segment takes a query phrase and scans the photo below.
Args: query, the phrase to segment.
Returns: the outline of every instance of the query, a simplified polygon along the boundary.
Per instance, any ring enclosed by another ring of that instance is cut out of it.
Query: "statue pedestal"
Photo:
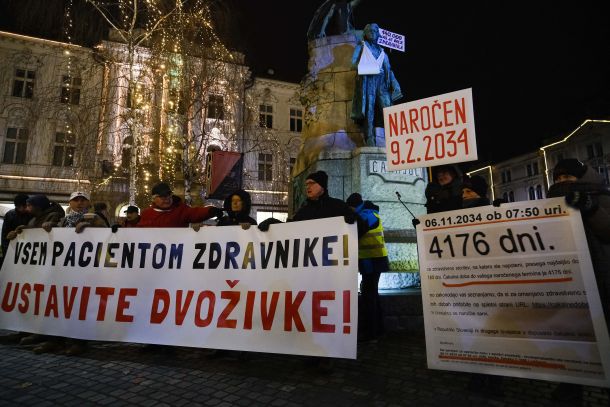
[[[337,149],[329,149],[321,152],[315,161],[294,178],[291,197],[292,213],[305,201],[304,188],[305,177],[314,171],[323,170],[329,175],[328,190],[330,196],[345,200],[352,193],[357,192],[361,194],[364,200],[369,200],[379,206],[390,263],[392,273],[383,273],[379,288],[398,288],[416,285],[419,283],[419,273],[411,273],[419,270],[415,232],[411,222],[412,217],[397,199],[396,192],[400,193],[402,200],[415,216],[426,213],[424,189],[428,181],[426,170],[422,168],[392,172],[388,172],[385,150],[378,147],[360,147],[349,151]]]

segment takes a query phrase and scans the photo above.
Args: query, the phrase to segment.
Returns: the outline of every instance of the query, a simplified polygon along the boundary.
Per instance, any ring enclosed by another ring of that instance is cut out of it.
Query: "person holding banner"
[[[32,216],[31,212],[28,212],[26,202],[29,196],[24,194],[17,194],[14,198],[14,209],[9,210],[5,215],[2,226],[1,238],[2,257],[0,257],[0,268],[2,264],[7,252],[9,244],[9,240],[7,238],[8,233],[14,230],[19,226],[27,225]]]
[[[364,141],[367,146],[379,146],[376,138],[375,127],[383,127],[383,108],[388,107],[403,96],[400,87],[391,69],[389,59],[378,42],[379,36],[379,26],[374,23],[365,25],[363,41],[356,45],[352,58],[352,66],[357,68],[358,74],[356,81],[351,114],[352,120],[364,128]]]
[[[548,197],[565,197],[566,204],[580,210],[597,285],[607,327],[610,326],[610,261],[610,190],[603,183],[598,173],[575,158],[569,158],[558,161],[553,171],[554,184],[549,188]],[[558,401],[580,402],[584,393],[581,385],[569,383],[560,383],[552,393],[552,399]]]
[[[471,208],[490,205],[490,201],[487,197],[487,193],[488,187],[487,183],[483,177],[476,175],[471,177],[467,176],[464,177],[462,183],[462,208]]]
[[[152,187],[152,202],[150,207],[145,209],[141,213],[140,220],[136,227],[187,227],[192,223],[198,223],[211,218],[223,216],[223,210],[213,206],[195,207],[191,207],[187,205],[177,196],[173,194],[169,185],[165,182],[161,182]]]
[[[426,202],[427,214],[456,210],[462,208],[462,192],[461,171],[455,165],[441,165],[432,169],[432,176],[433,180],[426,186],[425,195],[427,200]]]
[[[559,160],[553,171],[553,178],[556,183],[549,188],[548,197],[559,197],[564,196],[567,204],[580,210],[599,292],[607,325],[610,326],[610,203],[610,189],[604,185],[600,175],[595,171],[578,160],[573,158]]]
[[[26,228],[43,228],[48,232],[51,230],[49,226],[57,223],[60,219],[64,217],[65,212],[61,206],[55,202],[51,202],[46,195],[41,194],[30,197],[26,201],[26,210],[33,215],[27,225],[19,226],[13,231],[12,231],[7,234],[7,239],[12,240]]]
[[[385,244],[383,229],[378,206],[369,201],[364,201],[359,193],[352,193],[345,202],[355,212],[357,216],[366,222],[368,229],[366,233],[360,237],[358,243],[359,271],[362,277],[361,290],[363,303],[362,322],[361,330],[363,334],[358,338],[359,342],[371,342],[384,333],[383,313],[378,290],[378,286],[381,273],[389,271],[388,253]]]
[[[241,225],[243,229],[248,229],[252,225],[257,225],[257,221],[250,217],[251,203],[251,197],[245,190],[239,189],[234,192],[227,197],[224,202],[223,207],[227,214],[218,220],[217,226],[222,226]]]

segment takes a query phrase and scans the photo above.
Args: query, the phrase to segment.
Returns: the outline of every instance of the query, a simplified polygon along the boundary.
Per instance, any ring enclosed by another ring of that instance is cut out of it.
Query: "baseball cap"
[[[90,200],[90,198],[89,194],[86,193],[81,191],[76,191],[71,194],[69,200],[70,201],[76,198],[81,197],[85,198],[86,200]]]
[[[134,213],[139,213],[139,208],[135,206],[131,205],[129,206],[128,206],[124,212],[125,213],[131,213],[136,212]]]

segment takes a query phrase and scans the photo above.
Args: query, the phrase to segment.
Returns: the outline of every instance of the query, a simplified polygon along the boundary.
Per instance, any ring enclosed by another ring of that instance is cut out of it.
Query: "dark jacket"
[[[600,176],[590,168],[587,168],[584,175],[575,182],[568,182],[556,183],[549,188],[548,197],[558,197],[565,196],[570,192],[576,191],[583,192],[593,192],[593,196],[598,202],[598,207],[590,212],[581,212],[585,232],[600,296],[607,323],[610,323],[610,204],[610,191],[603,184]]]
[[[427,212],[428,214],[448,211],[462,209],[462,194],[461,171],[456,166],[451,166],[456,175],[451,183],[442,186],[436,182],[430,182],[426,187],[425,191]],[[435,174],[432,179],[436,179]]]
[[[8,233],[14,230],[19,226],[27,225],[32,217],[32,213],[26,212],[19,213],[14,208],[5,214],[2,226],[1,237],[2,256],[5,256],[7,250],[9,245],[9,241],[7,238]]]
[[[219,219],[217,226],[225,226],[238,225],[242,223],[248,223],[252,225],[257,225],[256,220],[249,216],[251,208],[251,196],[245,191],[240,189],[232,193],[225,199],[223,207],[228,214]],[[236,195],[240,197],[242,201],[242,210],[239,212],[233,212],[231,209],[231,200],[234,195]]]
[[[51,201],[51,206],[43,211],[42,213],[37,216],[33,217],[27,224],[27,228],[38,228],[42,227],[43,223],[50,222],[56,224],[65,216],[65,212],[63,208],[57,203]]]
[[[299,221],[342,216],[354,219],[355,215],[344,201],[328,196],[326,190],[323,195],[318,199],[314,200],[307,199],[295,214],[291,220],[292,221]]]
[[[151,206],[142,211],[137,227],[188,227],[190,223],[198,223],[216,216],[216,208],[212,206],[198,207],[191,207],[182,202],[179,197],[174,195],[172,206],[167,209],[162,209]]]

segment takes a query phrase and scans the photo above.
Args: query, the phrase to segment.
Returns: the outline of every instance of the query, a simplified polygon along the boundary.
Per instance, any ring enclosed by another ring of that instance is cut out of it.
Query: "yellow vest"
[[[375,228],[370,230],[359,239],[359,258],[361,259],[383,257],[388,255],[388,253],[385,244],[383,233],[383,228],[379,214],[374,213],[375,217],[379,220],[378,226]]]

